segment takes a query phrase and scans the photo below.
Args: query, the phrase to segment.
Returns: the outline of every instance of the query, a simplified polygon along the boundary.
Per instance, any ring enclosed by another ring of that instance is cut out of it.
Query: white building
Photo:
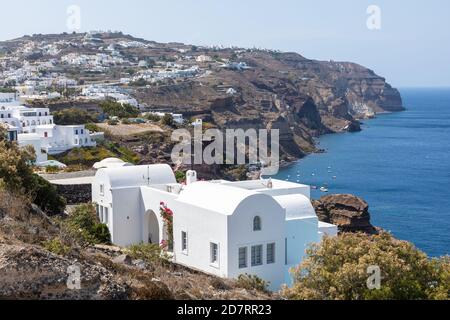
[[[167,114],[171,115],[175,123],[179,124],[183,124],[184,122],[184,118],[182,114],[167,113],[161,112],[151,112],[147,113],[143,113],[146,114],[151,114],[161,118],[165,116]]]
[[[290,284],[292,280],[289,273],[290,268],[300,263],[308,244],[319,241],[324,234],[334,235],[338,232],[336,226],[320,223],[310,202],[310,186],[277,180],[232,182],[222,181],[197,182],[195,171],[188,172],[187,185],[177,184],[173,171],[168,165],[118,167],[98,170],[92,186],[92,198],[97,207],[97,211],[102,222],[108,225],[114,244],[124,246],[139,243],[158,243],[168,239],[165,223],[160,214],[160,202],[165,203],[173,212],[173,262],[220,277],[235,278],[244,273],[257,275],[270,283],[270,288],[276,290],[284,283]]]
[[[55,125],[53,118],[48,108],[29,108],[24,106],[10,105],[2,105],[0,108],[0,122],[11,126],[17,128],[18,138],[19,145],[32,145],[35,149],[37,157],[37,164],[47,161],[47,154],[56,154],[61,153],[76,147],[91,147],[96,146],[96,142],[94,138],[95,134],[91,134],[83,125],[63,126]]]
[[[196,60],[198,62],[210,62],[214,60],[209,56],[205,55],[201,55],[197,57]]]

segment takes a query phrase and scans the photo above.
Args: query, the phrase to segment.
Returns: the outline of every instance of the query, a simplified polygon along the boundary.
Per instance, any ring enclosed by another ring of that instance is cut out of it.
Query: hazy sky
[[[450,0],[309,0],[230,0],[226,1],[210,0],[135,0],[120,1],[111,0],[16,0],[1,2],[0,39],[4,40],[34,33],[57,33],[67,31],[67,6],[78,5],[81,10],[81,31],[98,30],[117,30],[150,40],[165,42],[174,41],[195,44],[216,44],[271,48],[300,53],[308,58],[323,60],[353,61],[373,69],[395,86],[450,86]],[[368,30],[366,23],[369,16],[366,12],[369,5],[378,5],[381,10],[381,30]]]

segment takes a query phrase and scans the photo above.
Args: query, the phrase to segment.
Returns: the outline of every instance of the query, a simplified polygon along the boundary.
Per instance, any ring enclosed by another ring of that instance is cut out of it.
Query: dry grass
[[[103,130],[107,130],[111,135],[116,136],[127,136],[139,134],[156,132],[161,133],[165,131],[158,126],[153,124],[145,123],[147,124],[126,124],[110,125],[106,123],[97,124],[97,126]]]

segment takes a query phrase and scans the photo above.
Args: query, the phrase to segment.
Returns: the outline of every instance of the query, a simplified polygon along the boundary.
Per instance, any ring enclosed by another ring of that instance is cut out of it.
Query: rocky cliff
[[[217,59],[227,60],[233,59],[245,62],[250,68],[238,71],[210,66],[209,72],[202,77],[185,82],[159,87],[138,89],[136,94],[140,101],[146,102],[152,108],[182,112],[188,116],[199,117],[222,128],[276,128],[280,130],[282,153],[288,157],[298,158],[315,150],[314,138],[327,133],[361,130],[359,120],[374,117],[378,113],[404,110],[399,92],[388,84],[385,79],[377,75],[371,70],[353,63],[341,62],[326,62],[307,59],[296,53],[283,53],[253,50],[245,50],[237,55],[231,50],[219,50],[214,53]],[[227,89],[234,89],[231,95]]]
[[[169,77],[148,83],[142,78],[142,84],[119,85],[149,110],[183,113],[185,118],[198,117],[221,129],[232,128],[275,128],[280,129],[282,154],[285,160],[296,159],[316,150],[314,138],[327,133],[361,130],[358,119],[374,117],[377,113],[403,110],[400,93],[388,84],[385,79],[368,68],[349,62],[319,61],[308,59],[296,53],[240,48],[214,48],[188,45],[177,43],[158,43],[135,38],[121,33],[95,33],[95,42],[90,42],[86,34],[36,35],[0,43],[0,54],[20,56],[19,60],[34,63],[49,60],[56,61],[66,54],[105,54],[112,47],[126,61],[124,65],[110,66],[103,72],[93,74],[81,68],[69,68],[65,63],[57,63],[54,69],[63,74],[67,72],[68,77],[78,79],[84,83],[120,83],[120,79],[151,71],[155,73],[198,67],[197,75],[178,78]],[[60,52],[50,58],[42,48],[56,43]],[[23,53],[25,47],[33,47],[34,52],[41,54],[33,57]],[[125,47],[119,44],[128,41],[140,42],[140,46]],[[138,67],[140,61],[151,61],[151,67]],[[64,107],[64,103],[58,102],[54,108]],[[86,102],[85,109],[90,110],[94,107]],[[65,104],[69,105],[79,100],[75,99]],[[199,60],[200,56],[208,59]]]
[[[335,195],[328,195],[312,202],[319,220],[325,222],[337,225],[340,232],[361,232],[369,234],[375,234],[379,231],[371,224],[370,220],[369,205],[364,200],[353,195],[345,194],[337,194]]]

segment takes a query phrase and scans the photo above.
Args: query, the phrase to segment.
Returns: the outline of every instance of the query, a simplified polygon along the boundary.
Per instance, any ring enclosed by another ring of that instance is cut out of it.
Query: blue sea
[[[407,112],[403,112],[379,115],[376,119],[364,121],[363,132],[327,135],[320,138],[320,147],[327,151],[323,154],[313,154],[301,160],[294,165],[281,171],[277,178],[318,186],[327,186],[329,193],[350,193],[361,197],[369,203],[372,223],[393,233],[397,238],[410,241],[430,256],[439,256],[449,254],[450,242],[450,89],[408,89],[400,89]],[[313,199],[325,194],[318,190],[312,190]]]

